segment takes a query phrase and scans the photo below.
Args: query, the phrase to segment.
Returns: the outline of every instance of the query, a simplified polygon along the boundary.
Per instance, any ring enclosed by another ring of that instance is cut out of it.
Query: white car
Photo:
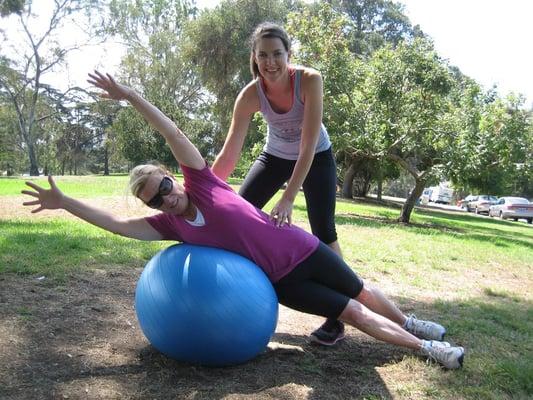
[[[533,204],[528,201],[527,199],[518,197],[501,197],[496,204],[489,207],[489,216],[495,216],[504,219],[513,219],[516,221],[519,219],[526,219],[530,225],[533,221]]]

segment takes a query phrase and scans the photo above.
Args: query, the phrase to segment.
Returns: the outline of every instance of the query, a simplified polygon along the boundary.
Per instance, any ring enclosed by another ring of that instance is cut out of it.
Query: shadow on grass
[[[209,368],[184,364],[166,357],[147,344],[134,320],[133,303],[133,290],[139,271],[123,270],[106,279],[89,273],[73,276],[62,290],[28,282],[21,277],[5,275],[0,280],[0,329],[7,333],[6,324],[17,321],[16,337],[12,337],[15,349],[11,357],[2,359],[5,373],[1,375],[0,396],[12,399],[35,398],[81,398],[90,393],[95,397],[105,394],[109,397],[134,398],[183,398],[210,399],[231,396],[270,399],[307,399],[368,398],[392,399],[396,394],[390,392],[379,371],[381,367],[407,362],[404,367],[387,369],[386,378],[397,387],[404,385],[417,393],[429,391],[432,397],[441,399],[524,398],[533,395],[533,358],[530,333],[533,329],[532,303],[503,291],[487,290],[484,296],[456,303],[443,301],[427,303],[405,298],[394,299],[407,311],[416,313],[421,318],[433,318],[447,325],[449,340],[466,348],[467,354],[463,370],[446,372],[436,366],[426,367],[423,360],[409,359],[412,352],[377,342],[363,335],[351,336],[332,349],[307,344],[307,332],[279,332],[273,338],[273,342],[284,345],[269,349],[248,363],[224,368]],[[413,368],[434,368],[431,374],[413,375]]]
[[[483,242],[490,242],[499,247],[522,246],[528,249],[533,249],[533,235],[528,235],[514,231],[508,231],[497,228],[505,225],[509,222],[487,220],[488,224],[493,223],[495,227],[474,225],[465,225],[454,227],[453,220],[464,222],[472,218],[479,224],[477,217],[467,216],[463,217],[447,214],[449,213],[434,213],[432,212],[425,215],[432,216],[435,214],[433,219],[442,223],[426,223],[416,222],[405,224],[387,216],[374,216],[351,213],[340,213],[336,215],[335,220],[338,225],[351,225],[375,228],[392,227],[397,227],[398,229],[415,230],[419,234],[428,234],[433,235],[437,234],[455,236],[459,235],[468,240],[473,240]]]

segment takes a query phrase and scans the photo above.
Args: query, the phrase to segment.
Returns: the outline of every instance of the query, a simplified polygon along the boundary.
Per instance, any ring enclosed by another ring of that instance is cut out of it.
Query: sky
[[[511,92],[523,93],[527,99],[525,104],[529,107],[533,106],[533,47],[531,43],[533,36],[533,1],[529,0],[402,0],[406,14],[410,19],[412,24],[419,24],[424,32],[432,38],[437,52],[451,64],[459,67],[462,72],[474,79],[488,89],[495,83],[501,96]]]
[[[405,12],[413,25],[419,24],[424,32],[433,39],[437,52],[451,64],[459,67],[462,72],[474,79],[487,89],[497,84],[499,94],[504,96],[511,91],[524,94],[526,98],[526,106],[533,106],[533,53],[531,43],[533,36],[533,23],[530,22],[533,15],[533,0],[399,0],[405,7]],[[82,50],[72,52],[68,58],[68,67],[45,76],[42,80],[64,90],[70,85],[88,86],[85,82],[86,73],[95,68],[103,69],[112,73],[117,70],[123,52],[117,44],[107,43],[104,45],[85,46]],[[2,20],[2,26],[12,38],[14,34],[15,17]],[[80,39],[79,34],[70,29],[68,34],[62,34],[60,40],[72,42]],[[212,7],[218,4],[220,0],[197,0],[198,8]],[[0,43],[0,51],[8,55],[10,50]],[[47,0],[34,3],[41,5],[52,1]]]

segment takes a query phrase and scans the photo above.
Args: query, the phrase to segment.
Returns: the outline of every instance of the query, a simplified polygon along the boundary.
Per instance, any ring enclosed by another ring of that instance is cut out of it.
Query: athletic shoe
[[[430,321],[418,320],[415,315],[410,315],[404,325],[404,329],[421,339],[442,341],[446,332],[445,328],[439,324]]]
[[[310,341],[314,343],[327,346],[331,346],[335,344],[339,341],[345,338],[344,329],[344,324],[340,321],[331,319],[327,319],[321,327],[311,333],[310,337]]]
[[[446,342],[441,342],[433,340],[423,340],[423,346],[420,350],[421,354],[439,363],[448,369],[456,369],[462,367],[465,352],[463,347],[450,346],[450,344]]]

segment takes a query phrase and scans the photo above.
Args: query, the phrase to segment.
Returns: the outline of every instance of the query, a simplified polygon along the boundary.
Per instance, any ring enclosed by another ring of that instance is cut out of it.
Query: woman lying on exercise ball
[[[121,218],[105,210],[88,205],[65,195],[58,189],[52,177],[48,177],[51,189],[45,189],[31,182],[26,183],[33,189],[21,192],[36,199],[22,203],[26,206],[37,206],[32,213],[47,209],[63,209],[92,224],[117,234],[142,240],[171,240],[226,249],[247,257],[261,267],[271,281],[281,304],[302,312],[338,319],[382,341],[415,350],[451,369],[460,368],[464,357],[464,349],[441,341],[446,330],[438,324],[406,316],[377,289],[363,282],[334,251],[314,236],[295,226],[286,224],[279,226],[265,213],[250,204],[237,194],[224,182],[215,176],[198,150],[168,117],[130,88],[116,83],[111,76],[95,72],[88,81],[104,91],[103,97],[115,100],[126,100],[165,138],[184,174],[184,185],[179,184],[170,173],[159,166],[141,165],[131,170],[130,183],[132,193],[150,207],[162,212],[146,218]]]

